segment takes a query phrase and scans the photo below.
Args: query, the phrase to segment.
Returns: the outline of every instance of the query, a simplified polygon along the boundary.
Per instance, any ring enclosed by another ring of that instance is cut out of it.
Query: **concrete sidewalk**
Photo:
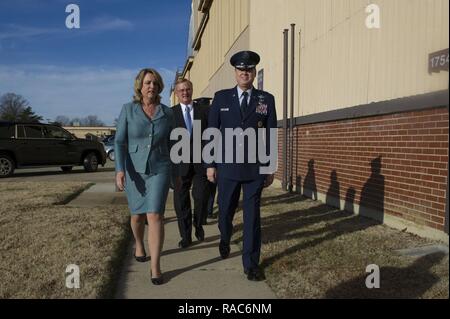
[[[177,245],[180,239],[175,212],[173,208],[173,193],[170,191],[167,203],[165,217],[165,239],[161,262],[165,283],[160,286],[153,285],[150,280],[150,262],[140,263],[135,261],[133,257],[134,242],[130,243],[127,256],[125,258],[117,289],[116,298],[125,299],[131,298],[184,299],[275,299],[275,295],[265,282],[254,282],[248,281],[243,273],[241,252],[236,245],[231,245],[231,252],[230,257],[224,260],[220,258],[218,250],[219,238],[219,232],[216,220],[208,220],[208,225],[204,226],[205,232],[205,241],[201,243],[197,242],[195,236],[193,245],[186,249],[180,249]],[[124,193],[117,193],[112,183],[107,184],[96,184],[81,194],[67,205],[79,207],[101,206],[115,204],[126,204],[126,199]],[[147,254],[150,251],[146,247]]]

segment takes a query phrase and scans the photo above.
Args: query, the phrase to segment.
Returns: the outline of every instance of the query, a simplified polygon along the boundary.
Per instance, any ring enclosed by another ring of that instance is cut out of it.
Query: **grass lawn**
[[[279,298],[449,298],[449,255],[438,253],[419,258],[401,256],[394,250],[421,246],[437,243],[430,240],[384,226],[372,220],[341,211],[320,202],[300,197],[298,194],[288,194],[279,189],[272,188],[264,190],[261,206],[262,244],[261,261],[267,278],[267,282]],[[365,284],[367,275],[366,268],[370,263],[380,266],[380,289],[368,289]],[[233,240],[242,247],[242,210],[238,210],[234,222],[236,226]]]
[[[73,208],[60,205],[67,202],[82,190],[91,185],[87,183],[75,182],[60,183],[52,182],[2,182],[0,188],[0,298],[103,298],[112,296],[117,269],[129,240],[128,211],[124,206],[108,206],[92,209]],[[80,289],[66,289],[66,267],[71,264],[79,265],[80,272]]]

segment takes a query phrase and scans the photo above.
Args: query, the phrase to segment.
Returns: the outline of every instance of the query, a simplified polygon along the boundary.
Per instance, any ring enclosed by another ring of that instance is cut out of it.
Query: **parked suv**
[[[72,134],[59,126],[39,123],[26,123],[0,122],[0,178],[3,177],[11,176],[16,168],[21,168],[43,166],[61,166],[61,169],[65,172],[71,171],[73,166],[83,165],[86,172],[96,172],[99,164],[104,166],[106,159],[106,154],[103,146],[100,142],[77,138]]]

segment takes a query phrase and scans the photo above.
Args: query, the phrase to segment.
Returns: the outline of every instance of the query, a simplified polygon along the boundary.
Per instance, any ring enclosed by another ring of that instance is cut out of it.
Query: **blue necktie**
[[[242,94],[243,99],[241,103],[241,112],[244,116],[246,110],[248,106],[247,96],[248,98],[248,92],[244,91]]]
[[[192,134],[192,122],[190,114],[190,110],[191,110],[190,106],[186,105],[185,120],[186,127],[190,135]]]

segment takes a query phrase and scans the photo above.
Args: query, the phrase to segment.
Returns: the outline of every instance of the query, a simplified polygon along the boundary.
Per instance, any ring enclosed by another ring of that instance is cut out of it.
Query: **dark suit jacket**
[[[203,106],[194,101],[193,104],[194,120],[201,120],[201,135],[203,132],[208,126],[208,118],[209,106]],[[193,160],[193,139],[191,135],[191,144],[190,142],[191,150],[191,164],[187,163],[183,163],[177,164],[178,168],[178,171],[181,176],[186,176],[189,171],[190,165],[193,165],[196,173],[206,174],[206,170],[204,166],[201,162],[192,164]],[[186,128],[183,111],[181,106],[182,105],[178,104],[173,107],[174,124],[176,128],[177,127]],[[206,142],[202,140],[200,142],[202,146],[202,151]],[[180,140],[172,142],[175,144]]]

